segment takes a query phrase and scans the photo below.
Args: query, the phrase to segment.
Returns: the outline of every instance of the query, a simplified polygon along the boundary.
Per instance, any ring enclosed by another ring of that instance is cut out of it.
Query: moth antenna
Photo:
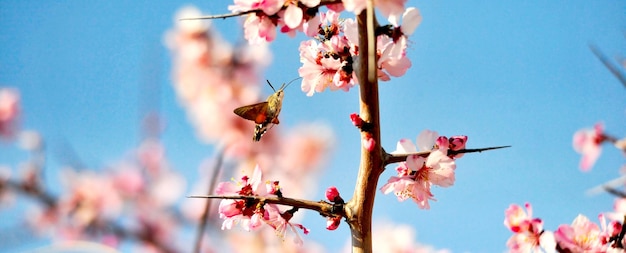
[[[269,81],[270,80],[266,80],[267,82],[274,92],[276,92],[276,90],[275,89]]]

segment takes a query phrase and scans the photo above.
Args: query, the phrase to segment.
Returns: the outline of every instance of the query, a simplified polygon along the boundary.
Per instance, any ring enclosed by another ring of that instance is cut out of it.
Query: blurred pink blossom
[[[556,252],[555,249],[556,244],[552,232],[546,231],[543,230],[543,222],[541,219],[532,217],[532,207],[529,202],[525,204],[526,211],[518,205],[514,204],[511,205],[506,209],[505,214],[504,225],[514,233],[507,241],[507,245],[511,252],[517,252],[521,253],[526,252]]]
[[[574,220],[571,225],[564,224],[559,226],[557,230],[555,231],[554,236],[560,248],[574,252],[603,252],[606,250],[606,246],[600,239],[601,231],[597,224],[591,222],[588,218],[583,215],[578,215]]]
[[[19,93],[16,89],[8,88],[0,88],[0,138],[10,138],[14,136],[17,130],[17,126],[20,113],[20,97]]]
[[[599,157],[602,151],[601,146],[602,142],[606,140],[604,133],[604,127],[602,123],[597,123],[592,130],[586,129],[580,130],[575,133],[573,137],[573,146],[574,150],[582,155],[580,163],[580,168],[584,171],[588,171],[594,164]]]

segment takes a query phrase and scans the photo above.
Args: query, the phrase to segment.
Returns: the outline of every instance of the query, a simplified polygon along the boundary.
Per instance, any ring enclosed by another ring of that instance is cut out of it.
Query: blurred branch
[[[423,151],[419,152],[406,154],[386,154],[384,164],[386,165],[400,162],[404,162],[408,156],[417,155],[423,157],[428,157],[432,151]],[[495,146],[497,147],[492,147],[472,149],[465,149],[454,151],[456,150],[448,150],[448,155],[453,155],[465,153],[473,153],[477,152],[480,153],[484,151],[506,148],[512,147],[510,146]]]
[[[27,195],[39,201],[45,205],[49,208],[55,208],[57,204],[57,199],[53,195],[43,191],[39,185],[35,183],[22,182],[18,182],[10,180],[0,181],[0,191],[5,190],[5,188],[14,190],[19,193]]]
[[[116,224],[114,221],[108,220],[104,220],[104,223],[96,226],[104,231],[111,229],[118,236],[122,238],[133,238],[152,245],[160,250],[160,252],[169,253],[173,253],[177,251],[160,242],[154,235],[153,231],[148,227],[143,227],[138,231],[132,231]],[[0,181],[0,191],[7,190],[13,190],[19,193],[27,195],[44,204],[49,209],[54,209],[58,207],[58,199],[51,194],[43,190],[41,186],[36,183],[28,183],[31,181],[19,182],[9,180],[4,181]]]
[[[250,196],[245,196],[235,195],[231,196],[213,195],[192,195],[188,198],[197,198],[220,199],[242,200],[251,201],[251,203],[255,205],[260,203],[264,203],[284,205],[294,207],[315,211],[319,213],[323,216],[334,216],[338,215],[345,216],[342,208],[337,208],[332,204],[322,200],[316,202],[308,200],[296,199],[284,197],[272,197]]]
[[[204,232],[208,219],[210,212],[212,200],[207,200],[205,206],[204,210],[200,219],[200,223],[198,224],[198,228],[194,250],[195,253],[199,253],[201,248],[202,240]],[[211,194],[214,189],[220,173],[223,161],[224,155],[223,153],[224,149],[220,147],[217,154],[217,159],[213,168],[213,173],[211,177],[209,185],[207,194]]]
[[[626,88],[626,77],[622,71],[607,57],[597,48],[594,45],[590,44],[589,47],[591,50],[596,56],[609,70]]]

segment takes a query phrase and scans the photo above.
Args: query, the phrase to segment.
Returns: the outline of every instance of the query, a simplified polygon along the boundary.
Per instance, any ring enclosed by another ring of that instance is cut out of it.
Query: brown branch
[[[407,156],[416,155],[423,157],[428,157],[432,151],[422,151],[420,152],[411,153],[405,154],[386,154],[384,164],[386,165],[394,163],[402,162],[406,161]],[[448,150],[448,155],[453,155],[465,153],[473,153],[477,152],[479,153],[485,151],[505,148],[512,147],[510,146],[495,146],[497,147],[492,147],[472,149],[464,149],[455,151],[453,150]]]
[[[359,82],[360,93],[360,117],[372,127],[365,129],[361,129],[362,144],[366,138],[374,139],[374,148],[367,149],[361,144],[361,158],[353,198],[346,203],[345,209],[352,236],[352,253],[372,253],[372,235],[371,231],[373,207],[377,188],[378,179],[384,170],[383,159],[383,152],[381,146],[378,85],[377,81],[376,48],[375,30],[376,24],[373,0],[367,0],[366,9],[357,15],[357,21],[359,33],[359,64],[356,69]]]
[[[198,225],[197,232],[196,241],[193,252],[199,253],[201,249],[202,240],[205,229],[208,219],[211,207],[211,201],[207,200],[201,217]],[[221,168],[223,160],[223,149],[219,149],[217,156],[217,160],[215,164],[213,169],[213,173],[210,181],[207,194],[211,194],[213,191],[217,182],[218,178]]]
[[[589,47],[594,54],[605,66],[626,88],[626,77],[622,71],[617,67],[598,49],[593,45],[590,44]]]
[[[266,203],[283,205],[295,207],[315,211],[319,213],[323,216],[335,216],[339,215],[345,217],[345,214],[341,208],[335,208],[333,204],[327,202],[322,200],[316,202],[308,200],[298,199],[283,197],[242,196],[238,195],[233,195],[229,196],[225,195],[192,195],[187,198],[196,198],[219,199],[228,199],[241,200],[254,201],[254,203]]]

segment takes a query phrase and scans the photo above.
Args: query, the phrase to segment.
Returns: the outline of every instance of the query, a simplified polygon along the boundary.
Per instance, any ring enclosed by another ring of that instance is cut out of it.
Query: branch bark
[[[365,130],[361,128],[361,143],[367,137],[371,137],[375,143],[373,149],[369,150],[362,145],[361,152],[361,159],[353,198],[345,204],[345,210],[347,217],[347,221],[350,226],[352,238],[352,253],[367,253],[372,252],[372,238],[371,229],[373,208],[378,179],[384,170],[383,159],[383,153],[380,143],[379,99],[378,95],[375,28],[374,1],[368,0],[366,9],[357,16],[359,35],[359,41],[360,63],[357,67],[357,74],[360,90],[360,117],[372,127]]]
[[[227,196],[217,195],[193,195],[187,197],[192,198],[222,199],[248,200],[251,201],[255,201],[255,203],[262,203],[277,204],[300,208],[305,209],[316,211],[323,216],[335,216],[338,215],[346,217],[341,208],[335,208],[335,205],[322,200],[317,202],[308,200],[298,199],[283,197],[242,196],[238,195]]]

